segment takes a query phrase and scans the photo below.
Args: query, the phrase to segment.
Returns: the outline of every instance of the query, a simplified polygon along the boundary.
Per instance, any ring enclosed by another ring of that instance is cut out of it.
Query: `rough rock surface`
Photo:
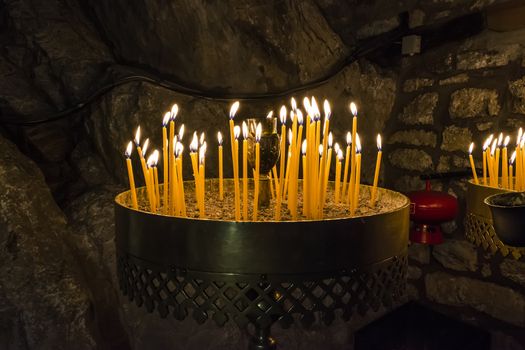
[[[433,113],[438,101],[438,93],[426,93],[417,97],[413,100],[405,107],[403,111],[399,116],[399,120],[406,124],[411,125],[432,125],[434,118]]]
[[[72,249],[72,233],[67,229],[65,217],[55,203],[40,172],[34,163],[19,153],[13,144],[0,137],[0,228],[0,298],[2,307],[0,313],[0,323],[7,326],[2,328],[0,338],[7,341],[2,346],[15,349],[93,349],[97,348],[97,336],[90,297]]]
[[[435,147],[437,140],[437,136],[434,132],[422,130],[404,130],[396,132],[387,138],[387,144],[404,144],[418,146],[424,146]]]
[[[511,259],[505,259],[500,265],[500,270],[502,275],[511,280],[525,287],[525,263],[520,261],[516,261]]]
[[[428,170],[433,168],[433,162],[431,156],[427,153],[421,150],[415,149],[397,149],[389,154],[389,159],[391,164],[402,169],[420,171]]]
[[[514,81],[509,82],[509,89],[511,93],[512,97],[512,112],[518,113],[525,114],[525,77]]]
[[[403,86],[403,91],[406,92],[413,92],[421,89],[425,87],[429,87],[433,85],[435,80],[431,79],[425,78],[420,78],[418,79],[410,79],[406,80]]]
[[[451,269],[459,271],[476,271],[478,268],[478,257],[476,247],[468,241],[451,239],[450,240],[446,240],[441,244],[435,246],[432,253],[435,259],[445,267]]]
[[[498,94],[497,90],[476,88],[466,88],[455,91],[451,96],[451,100],[449,108],[449,113],[452,118],[468,118],[490,116],[497,116],[500,110],[500,106],[498,100]]]
[[[519,53],[519,45],[512,45],[510,46],[505,46],[505,49],[500,52],[481,52],[477,51],[465,52],[458,54],[457,59],[457,68],[461,70],[472,70],[490,67],[499,67],[507,65],[509,61],[517,58]]]
[[[465,83],[469,81],[469,77],[467,74],[463,73],[461,74],[455,75],[441,80],[439,81],[439,85],[447,85],[454,84]]]
[[[518,291],[492,283],[482,281],[470,278],[455,276],[441,271],[425,275],[425,284],[428,298],[433,301],[443,304],[455,306],[460,306],[467,305],[481,312],[483,312],[493,317],[520,327],[525,327],[525,298]]]
[[[409,245],[408,251],[408,255],[410,259],[414,260],[419,263],[424,264],[428,264],[430,261],[430,253],[429,246],[423,244],[413,243]]]
[[[472,139],[472,132],[467,128],[463,128],[452,125],[446,127],[442,135],[442,140],[441,149],[447,151],[467,151]]]

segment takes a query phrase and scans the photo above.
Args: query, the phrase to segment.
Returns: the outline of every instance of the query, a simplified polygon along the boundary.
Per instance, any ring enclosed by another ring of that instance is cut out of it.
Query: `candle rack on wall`
[[[270,327],[277,322],[284,328],[289,327],[297,316],[303,326],[308,327],[319,317],[322,323],[329,325],[340,313],[343,320],[347,320],[356,312],[363,315],[382,306],[388,307],[403,296],[406,282],[408,233],[409,223],[409,200],[400,193],[378,188],[380,196],[395,198],[399,205],[389,211],[372,215],[323,220],[242,222],[167,216],[131,209],[129,191],[117,196],[115,208],[117,261],[117,268],[121,291],[139,306],[144,305],[149,312],[157,311],[164,318],[171,314],[180,321],[190,315],[200,324],[212,318],[219,327],[231,320],[244,329],[251,329],[250,349],[275,349],[275,342],[270,336]]]

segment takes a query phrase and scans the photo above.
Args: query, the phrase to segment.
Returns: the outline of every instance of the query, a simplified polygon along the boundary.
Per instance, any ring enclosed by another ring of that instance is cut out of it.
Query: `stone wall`
[[[387,160],[384,165],[386,186],[405,192],[424,189],[425,184],[418,176],[430,173],[469,170],[468,149],[470,142],[475,142],[475,155],[477,166],[481,167],[481,144],[489,134],[503,132],[512,136],[515,142],[517,128],[525,126],[523,103],[525,94],[525,29],[500,33],[486,31],[463,42],[450,43],[442,47],[424,52],[417,56],[403,58],[393,116],[387,124],[385,135]],[[410,248],[409,293],[411,297],[443,312],[491,330],[494,339],[506,339],[507,349],[523,349],[525,320],[525,265],[522,254],[502,256],[501,252],[486,250],[467,241],[464,235],[466,181],[470,176],[431,181],[433,189],[446,192],[458,198],[460,213],[455,221],[444,224],[445,243],[434,247],[412,244]]]

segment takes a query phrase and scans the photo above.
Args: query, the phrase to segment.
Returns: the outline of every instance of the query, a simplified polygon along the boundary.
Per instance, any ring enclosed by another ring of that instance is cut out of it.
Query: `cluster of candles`
[[[519,128],[514,149],[510,157],[508,155],[508,147],[511,139],[510,136],[505,136],[501,132],[497,138],[492,134],[484,141],[482,149],[482,185],[510,190],[525,191],[525,136],[521,127]],[[469,149],[469,159],[474,181],[477,185],[480,183],[476,170],[473,155],[474,143],[471,143]]]
[[[279,117],[281,124],[279,145],[280,158],[269,174],[271,194],[275,201],[274,219],[278,221],[281,217],[283,202],[287,205],[291,217],[295,220],[300,216],[298,203],[300,164],[302,165],[302,216],[309,219],[322,219],[326,197],[333,154],[336,158],[334,194],[334,203],[346,205],[351,216],[355,214],[359,202],[361,181],[361,144],[357,128],[357,107],[353,102],[349,105],[352,116],[352,130],[346,134],[346,156],[338,143],[334,143],[333,136],[330,130],[331,109],[329,103],[325,100],[323,106],[325,120],[321,123],[321,115],[315,97],[303,99],[306,118],[294,99],[291,99],[291,109],[288,114],[286,106],[281,107]],[[178,107],[175,103],[170,111],[164,115],[162,129],[162,139],[163,183],[161,195],[157,166],[161,153],[155,149],[146,159],[149,138],[140,145],[140,125],[137,129],[134,141],[130,141],[125,152],[133,208],[138,210],[138,203],[131,158],[134,143],[139,157],[145,182],[147,204],[151,212],[174,216],[187,216],[183,174],[183,159],[184,147],[182,143],[184,132],[183,123],[175,136],[175,122],[178,112]],[[254,166],[251,170],[253,179],[253,203],[248,203],[249,180],[248,161],[248,141],[249,131],[246,122],[242,122],[242,127],[233,122],[239,107],[239,101],[231,105],[229,116],[229,130],[233,170],[235,221],[248,221],[248,205],[253,207],[251,220],[257,221],[260,184],[260,142],[263,128],[260,123],[255,126],[255,159]],[[206,218],[205,205],[205,167],[207,144],[204,133],[194,132],[189,148],[195,186],[195,194],[199,217]],[[380,134],[377,138],[378,150],[373,184],[370,194],[370,207],[376,206],[378,181],[382,155]],[[223,135],[218,131],[219,200],[224,200],[223,169]],[[239,140],[242,130],[242,193],[240,184],[239,153]],[[269,112],[266,118],[273,118],[273,112]],[[292,126],[287,126],[288,115]]]

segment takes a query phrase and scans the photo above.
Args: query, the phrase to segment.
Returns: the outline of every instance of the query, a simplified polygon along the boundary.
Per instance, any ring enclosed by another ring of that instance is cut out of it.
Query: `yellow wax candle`
[[[309,129],[309,138],[307,141],[308,144],[307,149],[307,159],[308,175],[307,196],[305,200],[308,201],[308,218],[313,218],[314,204],[313,202],[314,198],[314,194],[316,186],[315,184],[316,178],[314,172],[315,172],[314,155],[316,146],[315,143],[315,121],[311,121]]]
[[[296,213],[293,208],[294,195],[296,195],[296,191],[294,186],[297,184],[293,182],[294,172],[294,160],[295,144],[297,140],[297,114],[295,113],[296,107],[295,101],[292,97],[292,109],[290,112],[290,117],[292,121],[292,127],[289,139],[289,143],[288,162],[286,169],[287,173],[285,183],[285,187],[289,186],[291,190],[288,200],[288,207],[294,220],[296,219]],[[285,189],[283,194],[285,198],[287,194],[287,189]],[[289,185],[290,177],[292,177],[292,183]]]
[[[271,176],[273,173],[273,180],[274,190],[275,198],[276,198],[279,185],[278,179],[277,166],[275,165],[272,169],[272,171]]]
[[[160,206],[160,192],[158,174],[158,170],[156,165],[153,169],[154,171],[155,188],[156,200],[156,205],[158,209]]]
[[[504,146],[502,152],[502,177],[503,187],[507,189],[508,189],[509,185],[508,180],[508,160],[509,162],[508,155],[508,151],[507,147],[510,140],[510,136],[506,136],[504,142]]]
[[[219,196],[220,200],[223,200],[223,152],[222,141],[223,141],[221,132],[218,132],[218,144],[219,142],[218,151],[219,172]]]
[[[323,216],[323,211],[326,199],[327,188],[330,170],[331,167],[332,151],[333,136],[331,132],[330,132],[328,136],[328,150],[327,155],[326,164],[324,168],[323,178],[323,182],[321,196],[321,208],[320,213],[322,219]]]
[[[176,167],[178,174],[178,191],[177,189],[180,205],[179,212],[176,214],[186,217],[186,206],[185,201],[184,182],[182,169],[183,155],[183,145],[179,143],[177,146],[177,156],[176,161],[177,167]]]
[[[298,216],[298,200],[297,200],[299,189],[298,190],[299,167],[300,150],[302,140],[303,124],[303,116],[301,111],[297,109],[296,113],[297,121],[299,125],[297,133],[294,142],[292,156],[292,164],[291,183],[293,189],[290,195],[292,204],[291,206],[292,216],[296,220]]]
[[[285,162],[285,158],[286,132],[286,107],[282,106],[280,110],[281,129],[280,152],[279,184],[278,189],[276,194],[277,198],[275,212],[275,220],[279,221],[281,217],[281,209],[282,193],[284,189]]]
[[[234,118],[238,110],[239,106],[239,101],[237,101],[232,104],[229,114],[229,119],[230,139],[231,152],[232,162],[232,166],[234,166],[234,155],[235,149],[234,142],[235,138],[234,133]]]
[[[199,153],[199,188],[200,186],[199,195],[199,218],[206,218],[205,211],[205,154],[206,146],[205,148],[206,143],[203,143],[203,147],[200,148]]]
[[[487,163],[486,150],[484,149],[482,153],[482,157],[483,157],[482,161],[483,171],[483,185],[487,186]]]
[[[243,219],[248,221],[248,162],[247,157],[248,159],[248,145],[247,141],[248,133],[248,128],[246,122],[243,121],[242,125],[243,139]]]
[[[259,186],[260,162],[260,141],[262,133],[262,126],[259,122],[256,128],[255,138],[256,142],[255,147],[255,160],[254,183],[254,193],[253,212],[252,216],[253,221],[257,221],[258,215]]]
[[[235,198],[235,221],[241,221],[240,200],[240,196],[239,175],[238,156],[238,152],[239,146],[238,139],[240,135],[240,127],[235,125],[234,130],[234,153],[233,157],[234,165],[234,176]]]
[[[171,114],[170,112],[166,112],[163,119],[162,126],[163,124],[162,131],[162,136],[163,168],[163,214],[168,214],[169,205],[168,201],[169,195],[169,179],[168,181],[169,174],[169,157],[168,159],[169,153],[168,147],[167,130],[167,126],[170,120]]]
[[[516,151],[514,151],[509,160],[509,188],[510,190],[514,190],[515,187],[513,179],[513,165],[514,161],[516,158]]]
[[[200,207],[199,203],[200,199],[199,194],[200,194],[200,190],[199,181],[200,180],[199,175],[198,152],[198,138],[196,132],[195,134],[194,132],[192,141],[190,144],[190,158],[191,158],[193,174],[195,186],[195,194],[198,208]]]
[[[354,215],[357,208],[359,204],[360,184],[361,161],[361,146],[358,134],[356,134],[356,164],[355,181],[354,196],[352,206],[352,215]]]
[[[271,171],[268,175],[271,197],[273,200],[275,197],[275,188],[274,181],[272,176],[272,172]]]
[[[126,149],[125,156],[126,156],[126,160],[128,175],[130,186],[130,190],[132,202],[132,205],[135,210],[138,209],[138,204],[136,190],[131,160],[131,155],[132,151],[133,143],[130,141]]]
[[[137,150],[140,156],[140,159],[143,172],[144,181],[148,198],[148,200],[150,200],[151,192],[148,170],[145,157],[149,143],[149,139],[146,139],[142,147],[138,146],[137,145]]]
[[[307,156],[306,157],[307,152],[307,140],[303,140],[302,147],[301,146],[302,154],[303,186],[303,216],[307,216],[308,210],[308,202],[307,197],[308,189],[307,191],[308,181]]]
[[[350,206],[353,198],[354,198],[354,194],[353,194],[355,186],[355,164],[356,148],[352,147],[350,168],[351,166],[351,172],[348,191],[347,201]],[[352,121],[352,141],[356,140],[357,128],[357,108],[354,102],[350,102],[350,109],[353,116]]]
[[[473,146],[474,148],[474,143],[472,142],[469,148],[469,159],[471,167],[472,173],[473,173],[473,177],[475,184],[477,184],[479,183],[477,175],[474,161],[472,156]]]
[[[494,139],[493,142],[490,153],[490,163],[492,171],[491,176],[491,186],[493,187],[497,187],[497,184],[498,180],[496,176],[496,164],[495,159],[497,144],[497,139]]]
[[[341,162],[343,158],[343,154],[341,150],[339,149],[336,156],[337,156],[336,168],[335,177],[335,196],[334,201],[337,205],[338,204],[340,200],[340,188],[341,168]]]
[[[514,168],[515,174],[515,186],[514,186],[516,190],[519,190],[521,186],[520,169],[521,160],[519,144],[518,144],[515,149],[514,153],[516,154],[515,159],[515,170]]]
[[[371,192],[371,198],[370,202],[371,206],[375,207],[377,198],[376,199],[377,193],[378,179],[379,177],[380,169],[382,154],[382,144],[381,137],[378,133],[377,140],[377,145],[378,151],[376,160],[376,164],[374,176],[373,184]]]
[[[347,144],[345,158],[345,162],[343,174],[342,185],[341,197],[344,198],[346,193],[347,186],[348,180],[348,173],[351,154],[350,155],[351,149],[352,141],[350,132],[347,132],[346,139]]]
[[[175,155],[176,146],[178,142],[177,140],[177,136],[174,136],[174,138],[170,140],[172,145],[168,148],[174,152],[169,155],[169,205],[170,203],[169,211],[170,215],[174,215],[179,209],[179,198],[177,195],[178,183],[178,179],[176,166]]]
[[[147,164],[148,167],[147,172],[147,179],[150,190],[149,196],[150,204],[151,211],[154,212],[156,211],[156,200],[154,184],[154,173],[153,169],[154,163],[153,158],[153,154],[152,154],[148,157]]]

